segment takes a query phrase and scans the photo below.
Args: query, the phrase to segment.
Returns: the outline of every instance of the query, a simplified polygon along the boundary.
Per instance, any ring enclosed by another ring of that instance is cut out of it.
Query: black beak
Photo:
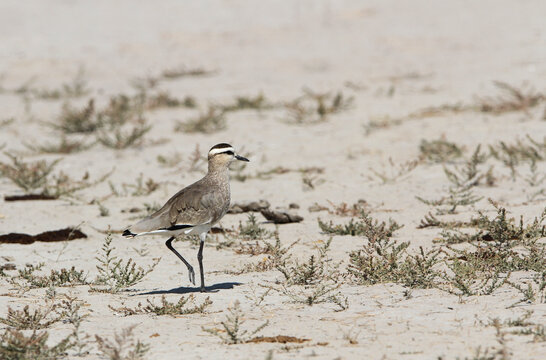
[[[238,160],[242,161],[249,162],[249,159],[248,159],[244,157],[239,155],[235,155],[235,158]]]

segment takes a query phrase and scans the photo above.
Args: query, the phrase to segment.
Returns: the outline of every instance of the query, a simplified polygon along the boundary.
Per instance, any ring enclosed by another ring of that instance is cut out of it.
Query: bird
[[[237,154],[233,146],[226,143],[220,143],[213,146],[208,153],[208,172],[203,178],[184,188],[169,199],[160,209],[126,229],[122,235],[128,238],[147,235],[160,235],[169,236],[165,244],[185,265],[188,269],[190,282],[195,286],[195,273],[193,268],[190,264],[172,245],[172,241],[179,235],[198,234],[200,239],[200,243],[197,258],[199,263],[200,277],[200,292],[206,292],[203,265],[203,249],[207,234],[213,225],[219,221],[228,211],[230,202],[229,165],[236,160],[250,162],[247,158]]]

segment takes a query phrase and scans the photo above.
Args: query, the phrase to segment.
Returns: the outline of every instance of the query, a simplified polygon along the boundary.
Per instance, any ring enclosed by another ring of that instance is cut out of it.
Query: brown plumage
[[[168,200],[163,207],[154,213],[132,226],[129,230],[137,235],[159,230],[172,228],[177,225],[187,225],[194,226],[210,224],[211,226],[224,216],[229,207],[230,199],[229,178],[226,177],[227,171],[222,173],[208,173],[204,178],[181,190]]]
[[[162,208],[133,225],[122,234],[127,237],[132,237],[146,235],[167,235],[172,237],[166,242],[167,247],[177,255],[187,265],[190,275],[190,281],[194,282],[194,272],[191,266],[171,245],[172,240],[179,234],[199,234],[201,240],[198,255],[201,272],[201,290],[204,291],[204,275],[202,269],[202,249],[206,235],[210,228],[226,214],[230,204],[229,165],[234,159],[245,161],[250,160],[236,154],[232,146],[228,144],[223,143],[213,146],[210,150],[208,156],[208,173],[198,181],[181,190],[168,200]]]

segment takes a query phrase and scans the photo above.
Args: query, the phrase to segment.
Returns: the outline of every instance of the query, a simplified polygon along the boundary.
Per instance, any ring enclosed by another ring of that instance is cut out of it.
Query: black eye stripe
[[[227,151],[223,153],[230,155],[234,155],[234,152],[232,151]]]

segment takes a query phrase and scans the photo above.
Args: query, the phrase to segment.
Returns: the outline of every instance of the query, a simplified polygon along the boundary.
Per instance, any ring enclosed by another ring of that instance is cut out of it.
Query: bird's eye
[[[234,152],[232,151],[226,151],[225,154],[232,155],[234,155]]]

